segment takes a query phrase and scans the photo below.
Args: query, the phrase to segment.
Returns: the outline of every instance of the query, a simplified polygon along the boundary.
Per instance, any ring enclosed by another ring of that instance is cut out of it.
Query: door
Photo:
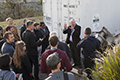
[[[79,18],[80,14],[79,15],[80,7],[80,0],[62,0],[63,4],[62,2],[62,25],[64,29],[64,23],[66,23],[68,27],[70,24],[70,19],[73,19],[71,18],[75,19],[76,22],[79,26],[80,24],[80,16]],[[63,42],[66,38],[66,35],[64,33],[63,38]]]

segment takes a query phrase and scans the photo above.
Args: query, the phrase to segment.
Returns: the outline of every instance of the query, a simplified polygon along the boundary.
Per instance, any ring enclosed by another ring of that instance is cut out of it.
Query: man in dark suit
[[[40,22],[40,28],[41,26],[40,30],[42,34],[42,38],[44,38],[42,44],[42,52],[40,53],[43,53],[49,44],[49,40],[48,42],[49,36],[49,32],[50,34],[48,27],[44,25],[46,24],[44,22]]]
[[[72,56],[74,63],[73,67],[74,66],[78,66],[77,67],[81,68],[80,54],[80,49],[79,49],[76,47],[77,43],[81,40],[80,37],[81,27],[80,26],[76,24],[74,19],[72,19],[71,18],[70,23],[72,25],[68,26],[68,29],[66,24],[65,23],[63,33],[66,34],[67,34],[67,36],[66,43],[69,44],[70,44],[70,48],[71,50]]]

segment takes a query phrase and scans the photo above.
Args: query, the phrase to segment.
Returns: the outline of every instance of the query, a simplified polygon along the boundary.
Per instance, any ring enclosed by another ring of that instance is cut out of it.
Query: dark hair
[[[40,27],[42,24],[46,24],[44,22],[40,22]]]
[[[27,21],[27,27],[28,27],[32,24],[34,23],[31,21]]]
[[[55,47],[56,46],[58,41],[59,41],[57,37],[58,36],[56,36],[52,35],[54,36],[50,36],[49,41],[51,45],[51,46]]]
[[[84,31],[86,35],[90,35],[91,34],[91,30],[88,26],[87,29],[86,27]]]
[[[5,53],[6,54],[1,55],[0,58],[0,69],[5,70],[10,70],[9,64],[10,62],[10,56],[9,55]]]
[[[9,35],[13,35],[12,34],[11,32],[6,32],[3,37],[4,37],[5,41],[7,39],[9,39]]]
[[[6,31],[10,30],[12,27],[13,26],[7,26]]]
[[[38,23],[34,23],[34,27],[35,27],[40,24]]]
[[[27,20],[28,19],[24,19],[23,23],[24,21],[24,24]]]

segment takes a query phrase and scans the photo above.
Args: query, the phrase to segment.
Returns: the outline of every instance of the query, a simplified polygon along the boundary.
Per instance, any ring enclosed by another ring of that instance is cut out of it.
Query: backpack
[[[68,77],[68,76],[67,72],[63,72],[64,76],[64,80],[69,80]]]
[[[1,51],[2,46],[6,41],[4,39],[1,39],[0,42],[0,53]]]

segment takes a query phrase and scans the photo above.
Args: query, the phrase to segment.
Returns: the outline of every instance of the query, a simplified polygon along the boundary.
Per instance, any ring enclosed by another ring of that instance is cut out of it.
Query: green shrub
[[[97,64],[96,65],[96,71],[92,71],[94,79],[97,80],[120,80],[120,44],[116,49],[110,50],[109,49],[107,53],[109,54],[105,57],[106,56],[103,56],[103,60],[101,60],[101,63]]]

